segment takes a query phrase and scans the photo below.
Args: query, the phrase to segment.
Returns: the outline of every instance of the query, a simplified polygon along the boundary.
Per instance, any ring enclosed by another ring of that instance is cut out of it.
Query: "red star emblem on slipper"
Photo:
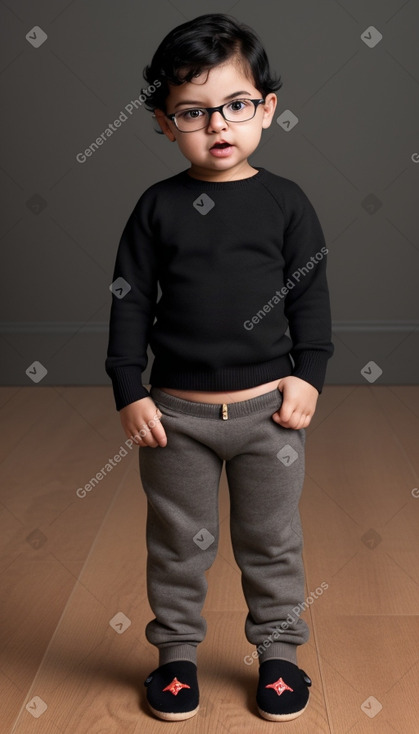
[[[293,689],[286,684],[283,680],[281,676],[278,680],[273,683],[266,686],[266,688],[273,688],[279,697],[286,690],[293,692]]]
[[[177,696],[177,695],[181,689],[186,688],[190,689],[190,686],[186,684],[179,682],[177,678],[175,677],[169,685],[163,689],[163,692],[168,691],[170,691],[173,695]]]

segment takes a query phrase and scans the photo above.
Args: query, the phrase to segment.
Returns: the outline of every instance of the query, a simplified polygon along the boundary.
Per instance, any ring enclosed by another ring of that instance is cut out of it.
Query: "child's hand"
[[[120,410],[120,417],[123,429],[129,438],[133,438],[140,447],[144,446],[153,447],[159,446],[164,447],[167,443],[167,439],[165,431],[160,421],[162,414],[150,397],[146,397],[129,404]]]
[[[283,395],[283,401],[279,411],[275,412],[272,417],[274,421],[286,428],[297,429],[307,428],[315,411],[317,401],[319,394],[315,387],[306,381],[294,376],[288,376],[279,380],[277,387]]]

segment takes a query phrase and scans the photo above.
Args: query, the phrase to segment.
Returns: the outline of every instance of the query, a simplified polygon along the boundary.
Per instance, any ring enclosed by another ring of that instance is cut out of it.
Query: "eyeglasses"
[[[203,108],[192,108],[180,111],[174,114],[166,115],[167,118],[174,122],[178,130],[186,133],[196,131],[207,127],[214,112],[219,112],[227,122],[232,122],[236,123],[249,121],[255,116],[258,105],[264,103],[265,99],[237,99],[220,106]]]

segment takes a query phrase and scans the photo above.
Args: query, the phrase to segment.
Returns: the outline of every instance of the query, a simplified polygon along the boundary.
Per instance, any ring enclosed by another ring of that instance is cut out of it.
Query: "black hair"
[[[146,97],[145,107],[150,111],[160,109],[166,112],[166,100],[170,92],[169,84],[178,85],[190,81],[194,77],[211,68],[234,58],[242,66],[245,73],[253,76],[254,85],[263,97],[270,93],[280,89],[282,85],[281,76],[276,77],[271,74],[268,58],[260,39],[252,29],[231,16],[223,14],[204,14],[178,26],[168,33],[157,49],[150,64],[143,69],[143,77],[149,84],[148,90],[142,90]]]

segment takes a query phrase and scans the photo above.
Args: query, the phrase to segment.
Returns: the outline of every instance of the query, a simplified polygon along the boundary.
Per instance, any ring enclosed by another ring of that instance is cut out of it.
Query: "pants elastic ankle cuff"
[[[297,645],[290,644],[286,643],[273,643],[259,655],[259,664],[261,664],[267,660],[272,659],[283,659],[287,660],[292,663],[297,664]]]
[[[163,665],[167,663],[179,660],[187,660],[197,665],[197,646],[185,644],[181,644],[160,648],[159,649],[159,666]]]

